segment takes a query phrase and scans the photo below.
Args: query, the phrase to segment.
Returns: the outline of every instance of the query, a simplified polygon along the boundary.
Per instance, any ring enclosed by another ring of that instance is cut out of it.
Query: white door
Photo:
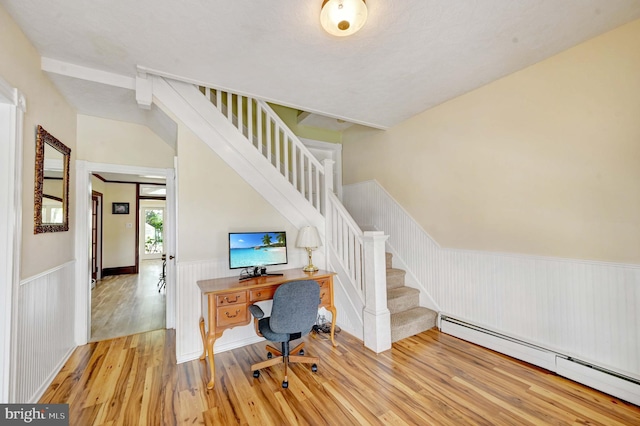
[[[140,199],[140,259],[160,259],[162,255],[166,252],[164,245],[164,234],[165,202],[154,201],[150,203]]]

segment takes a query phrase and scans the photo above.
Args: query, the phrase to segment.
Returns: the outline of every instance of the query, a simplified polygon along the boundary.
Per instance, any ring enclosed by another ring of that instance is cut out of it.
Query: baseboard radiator
[[[440,315],[439,322],[439,329],[445,333],[540,367],[572,380],[634,404],[640,405],[640,380],[554,351],[490,330],[475,325],[446,315]]]

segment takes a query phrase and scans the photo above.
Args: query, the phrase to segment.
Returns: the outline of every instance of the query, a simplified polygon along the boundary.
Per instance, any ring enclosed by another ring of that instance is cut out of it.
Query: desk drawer
[[[329,291],[330,285],[330,278],[321,278],[314,280],[319,283],[317,284],[320,286],[321,292],[324,290]]]
[[[267,287],[263,288],[250,290],[250,302],[253,302],[273,299],[274,292],[275,294],[276,287]]]
[[[236,305],[231,305],[219,307],[217,309],[217,323],[216,325],[218,328],[233,325],[240,324],[244,324],[248,322],[247,314],[248,314],[247,306],[244,304],[238,304]]]
[[[234,292],[216,295],[216,304],[218,307],[223,306],[240,303],[246,303],[247,299],[246,298],[246,291],[240,291],[238,292]]]
[[[320,306],[329,306],[331,303],[331,295],[329,289],[330,288],[325,288],[321,287],[320,292]]]
[[[330,306],[331,302],[331,287],[330,282],[331,278],[320,278],[316,280],[320,288],[320,306]]]

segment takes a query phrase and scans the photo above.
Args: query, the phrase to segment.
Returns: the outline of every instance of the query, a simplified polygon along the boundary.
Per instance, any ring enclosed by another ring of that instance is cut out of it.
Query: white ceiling
[[[640,17],[640,0],[367,0],[369,19],[361,31],[348,38],[333,37],[323,31],[319,23],[319,11],[322,0],[90,0],[0,0],[43,57],[132,77],[140,66],[306,111],[380,128],[388,128],[424,110],[535,63],[595,36]],[[109,96],[87,83],[74,83],[59,78],[54,81],[80,113],[113,117],[136,101],[130,96]]]

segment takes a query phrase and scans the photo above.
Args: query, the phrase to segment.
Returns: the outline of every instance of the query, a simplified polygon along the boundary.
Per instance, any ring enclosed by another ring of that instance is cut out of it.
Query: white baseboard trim
[[[640,383],[637,379],[620,374],[595,365],[590,364],[550,350],[462,321],[443,315],[440,319],[440,330],[445,333],[464,340],[546,369],[559,375],[634,404],[640,405]]]
[[[256,335],[256,336],[245,338],[246,339],[235,340],[231,342],[219,344],[217,341],[214,345],[214,355],[220,353],[239,348],[245,346],[265,341],[266,339],[262,337]],[[177,364],[179,364],[199,359],[203,352],[201,351],[185,354],[177,359]]]

